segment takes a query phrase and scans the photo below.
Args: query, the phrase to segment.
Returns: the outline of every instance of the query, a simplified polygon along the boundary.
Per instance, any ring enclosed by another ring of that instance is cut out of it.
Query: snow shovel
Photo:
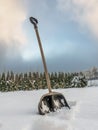
[[[54,112],[58,109],[63,108],[61,107],[66,107],[70,109],[70,107],[67,102],[64,96],[63,95],[63,94],[57,92],[53,92],[51,89],[51,85],[49,76],[47,67],[45,58],[41,42],[38,30],[38,25],[37,27],[38,21],[38,20],[33,17],[30,17],[30,21],[34,26],[35,31],[37,38],[40,50],[41,55],[44,68],[46,79],[49,92],[49,93],[44,94],[41,98],[38,105],[39,114],[43,115],[47,113]]]

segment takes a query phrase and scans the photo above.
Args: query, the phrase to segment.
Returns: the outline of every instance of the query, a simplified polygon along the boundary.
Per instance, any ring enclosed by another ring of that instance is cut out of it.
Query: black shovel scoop
[[[56,92],[52,92],[51,87],[50,79],[49,77],[48,70],[47,68],[44,54],[41,42],[38,30],[38,25],[37,27],[38,21],[38,20],[32,17],[30,17],[30,21],[34,26],[35,31],[37,38],[41,54],[42,58],[42,60],[44,68],[46,79],[49,92],[49,93],[46,94],[42,96],[39,102],[38,106],[39,114],[43,115],[50,112],[54,112],[58,109],[62,108],[63,107],[68,107],[70,110],[70,108],[64,96],[60,93]]]

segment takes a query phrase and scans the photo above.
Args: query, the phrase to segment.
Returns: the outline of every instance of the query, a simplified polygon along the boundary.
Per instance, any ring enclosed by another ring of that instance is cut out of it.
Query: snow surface
[[[46,93],[48,91],[46,90],[26,91],[15,92],[1,93],[0,91],[0,130],[98,130],[98,87],[88,87],[84,88],[76,88],[64,89],[60,89],[54,90],[63,93],[67,100],[71,108],[70,110],[66,108],[61,109],[56,112],[48,114],[44,116],[38,114],[38,103],[42,95]]]

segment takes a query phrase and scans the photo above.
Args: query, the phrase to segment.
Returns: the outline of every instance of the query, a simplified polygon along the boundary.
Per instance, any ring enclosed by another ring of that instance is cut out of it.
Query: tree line
[[[47,88],[47,84],[45,76],[45,73],[34,72],[24,73],[14,74],[12,71],[10,72],[0,74],[0,91],[7,92],[7,91],[11,91],[28,90],[41,89],[45,89]],[[54,72],[50,73],[49,72],[50,82],[51,80],[51,85],[52,89],[62,88],[66,88],[81,87],[85,87],[87,85],[87,81],[85,77],[82,72],[78,73],[72,73],[56,72],[52,73]]]

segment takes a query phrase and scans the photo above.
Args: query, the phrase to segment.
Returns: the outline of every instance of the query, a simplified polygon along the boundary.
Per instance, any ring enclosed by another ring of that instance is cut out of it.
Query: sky
[[[38,29],[42,43],[44,51],[48,69],[49,72],[58,72],[62,71],[67,72],[74,72],[87,70],[94,66],[98,67],[98,61],[97,57],[98,53],[98,10],[98,0],[54,0],[52,1],[46,0],[2,0],[0,2],[0,72],[5,72],[10,71],[19,72],[36,71],[40,72],[43,71],[43,67],[41,57],[37,40],[33,25],[30,22],[28,18],[32,16],[38,19]]]

